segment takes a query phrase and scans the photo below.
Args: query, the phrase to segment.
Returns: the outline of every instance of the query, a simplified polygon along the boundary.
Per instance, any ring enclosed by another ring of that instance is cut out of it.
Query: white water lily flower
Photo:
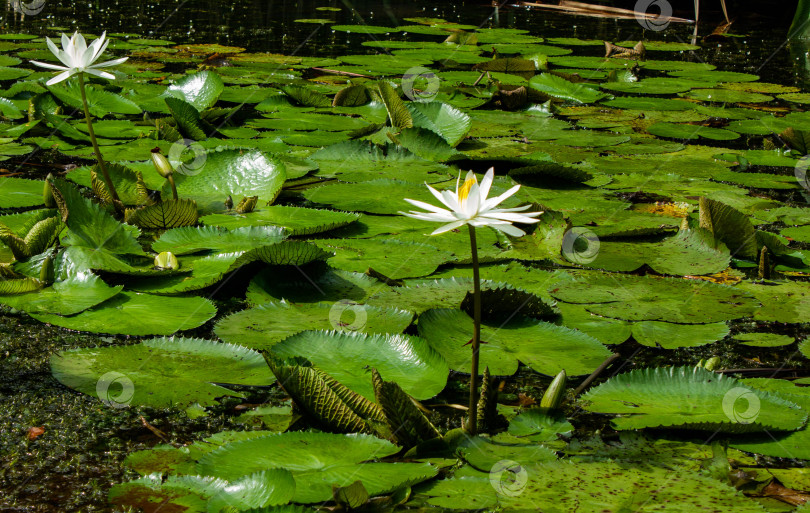
[[[76,74],[83,72],[111,80],[116,76],[98,69],[120,64],[126,61],[128,57],[121,58],[97,64],[93,63],[99,58],[106,48],[109,42],[105,41],[106,31],[88,47],[84,37],[76,31],[70,39],[63,33],[61,39],[63,49],[61,51],[49,38],[45,39],[50,50],[65,66],[61,66],[37,61],[30,61],[35,65],[50,69],[64,71],[48,81],[46,85],[52,85],[67,79]]]
[[[513,208],[495,208],[501,203],[519,190],[520,185],[516,185],[497,197],[487,198],[494,179],[494,168],[489,168],[479,186],[473,171],[469,171],[461,188],[457,180],[456,193],[448,190],[440,192],[427,184],[430,191],[448,210],[424,202],[405,198],[407,202],[429,212],[398,212],[412,218],[428,221],[448,223],[434,231],[431,235],[439,234],[468,224],[474,227],[488,226],[512,236],[521,236],[525,233],[511,223],[535,223],[540,220],[533,219],[544,212],[534,212],[521,214],[513,213],[529,209],[529,205]]]

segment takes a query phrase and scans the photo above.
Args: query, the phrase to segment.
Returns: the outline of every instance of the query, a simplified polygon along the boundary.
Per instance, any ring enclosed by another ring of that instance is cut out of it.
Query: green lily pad
[[[225,214],[213,214],[201,217],[200,222],[212,226],[218,226],[230,229],[247,226],[259,226],[272,225],[283,227],[291,236],[314,234],[336,229],[351,224],[359,218],[358,214],[345,212],[288,206],[275,205],[259,208],[248,214],[229,213]]]
[[[401,449],[388,441],[361,434],[344,435],[324,433],[292,432],[258,437],[227,444],[201,457],[197,466],[198,473],[228,479],[235,479],[249,473],[274,468],[286,468],[291,471],[296,483],[296,491],[292,501],[307,504],[332,500],[332,486],[347,486],[357,480],[361,481],[370,495],[380,495],[433,477],[437,471],[433,466],[423,463],[385,463],[368,461],[397,453]]]
[[[775,430],[795,430],[804,426],[807,416],[801,408],[776,394],[760,391],[728,376],[713,373],[702,368],[679,367],[670,369],[656,368],[632,371],[613,378],[586,393],[582,399],[587,402],[586,408],[591,412],[618,414],[612,425],[617,429],[636,429],[648,427],[672,427],[736,433]]]
[[[109,287],[100,279],[88,271],[71,276],[67,280],[58,281],[51,286],[31,293],[14,295],[0,296],[0,303],[25,312],[50,314],[69,315],[76,314],[114,297],[122,290],[123,286]]]
[[[282,228],[267,226],[252,226],[237,228],[230,230],[216,227],[207,226],[203,227],[191,227],[175,228],[164,232],[157,241],[152,244],[152,250],[158,253],[166,251],[171,252],[176,255],[195,253],[206,250],[228,252],[244,251],[281,242],[285,237],[285,232]]]
[[[440,264],[454,260],[454,255],[450,252],[429,244],[417,243],[388,238],[386,239],[325,239],[317,241],[318,246],[328,251],[334,251],[335,255],[328,260],[329,266],[347,271],[364,272],[370,268],[391,279],[422,277],[431,274]]]
[[[583,83],[573,83],[558,76],[547,73],[542,73],[531,78],[529,82],[530,87],[551,97],[579,103],[594,103],[609,96],[592,87],[587,86]]]
[[[32,180],[10,177],[0,177],[0,208],[13,208],[37,206],[43,204],[43,192],[44,182],[36,180]]]
[[[135,345],[77,349],[62,352],[51,357],[51,367],[55,378],[65,385],[100,399],[106,404],[115,407],[146,405],[163,408],[198,403],[204,406],[216,405],[216,398],[222,396],[244,396],[223,387],[219,383],[246,385],[268,385],[275,379],[260,354],[243,347],[206,340],[187,338],[160,338],[148,340]]]
[[[552,292],[552,296],[562,301],[585,305],[587,310],[601,316],[637,321],[645,320],[695,324],[719,322],[753,315],[761,304],[744,289],[704,282],[698,283],[676,278],[634,277],[635,276],[590,274],[578,281],[560,283],[558,289]]]
[[[410,324],[413,317],[413,313],[402,310],[358,304],[350,300],[341,300],[333,303],[329,302],[294,304],[283,301],[266,303],[231,315],[219,321],[214,332],[225,342],[237,343],[256,349],[269,349],[284,340],[303,331],[312,330],[329,330],[375,334],[394,334],[403,332]]]
[[[268,302],[284,300],[293,304],[347,301],[362,303],[370,294],[387,290],[389,287],[378,280],[363,274],[331,269],[324,265],[320,268],[310,267],[296,275],[287,276],[285,280],[277,280],[277,269],[267,269],[258,273],[249,284],[246,296],[247,301],[253,305],[260,305]]]
[[[259,203],[272,202],[279,193],[286,178],[284,165],[278,160],[258,151],[245,151],[224,149],[216,151],[206,151],[202,164],[193,166],[189,174],[181,175],[175,174],[177,192],[181,197],[195,200],[203,211],[225,210],[223,203],[229,195],[236,201],[246,196],[259,196]],[[164,197],[170,197],[171,191],[168,182],[164,187],[162,193]]]
[[[180,99],[195,107],[200,112],[213,106],[224,90],[224,85],[221,78],[214,72],[210,71],[201,71],[184,77],[170,85],[165,91],[164,96],[168,96]]]
[[[98,333],[134,335],[170,335],[178,331],[195,328],[203,324],[216,314],[216,308],[209,300],[199,297],[170,297],[128,292],[125,291],[98,305],[72,316],[63,316],[52,314],[34,313],[30,315],[37,320],[70,329]]]
[[[714,140],[733,140],[739,138],[739,134],[729,130],[698,125],[679,124],[675,123],[659,122],[648,127],[647,131],[651,134],[662,137],[666,137],[680,139],[697,139],[701,137]]]
[[[675,349],[685,347],[695,347],[713,343],[722,339],[729,333],[729,329],[725,322],[705,324],[678,324],[654,321],[643,321],[633,323],[631,327],[633,338],[642,345],[653,347],[659,346],[664,349]]]
[[[486,321],[482,326],[480,353],[480,370],[488,366],[492,375],[511,375],[516,372],[519,360],[537,372],[548,375],[554,375],[564,368],[569,375],[581,375],[591,373],[610,353],[599,341],[582,332],[520,316],[516,316],[507,322],[494,324]],[[452,370],[469,373],[471,353],[469,345],[474,322],[465,312],[455,309],[431,309],[421,314],[418,321],[419,332],[448,362]]]
[[[370,25],[333,25],[329,28],[333,30],[352,33],[367,34],[385,34],[398,31],[396,28]]]
[[[738,91],[726,89],[694,89],[684,95],[695,100],[714,102],[729,103],[762,103],[771,101],[774,97],[762,94],[743,91]]]
[[[755,347],[776,347],[788,345],[794,343],[795,339],[790,336],[772,333],[756,332],[734,335],[734,340],[742,344]]]
[[[418,399],[428,399],[438,394],[445,386],[449,370],[446,361],[423,339],[405,335],[368,335],[360,333],[329,331],[306,331],[273,346],[272,352],[283,357],[302,356],[343,384],[372,401],[375,397],[372,385],[370,369],[376,368],[385,380],[396,381],[406,393]]]

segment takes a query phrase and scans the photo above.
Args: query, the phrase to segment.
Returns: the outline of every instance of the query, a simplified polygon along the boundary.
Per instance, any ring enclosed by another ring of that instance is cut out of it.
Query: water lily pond
[[[810,175],[810,89],[801,40],[783,45],[791,20],[742,12],[731,27],[706,38],[723,14],[710,4],[695,39],[692,24],[649,25],[648,18],[595,18],[506,6],[304,2],[294,8],[216,5],[197,0],[177,5],[159,2],[127,8],[12,1],[0,32],[0,450],[0,512],[229,512],[383,511],[784,512],[810,510]]]

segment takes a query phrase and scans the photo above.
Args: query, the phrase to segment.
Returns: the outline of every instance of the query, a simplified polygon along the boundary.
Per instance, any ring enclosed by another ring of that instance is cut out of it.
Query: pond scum
[[[668,41],[618,42],[606,57],[594,56],[603,41],[539,37],[518,29],[484,29],[416,17],[407,27],[335,26],[331,29],[377,36],[362,44],[378,54],[323,58],[247,53],[244,49],[108,34],[109,76],[60,77],[30,65],[31,59],[54,67],[56,51],[34,35],[4,34],[0,43],[0,157],[11,170],[27,163],[39,171],[0,176],[0,303],[3,307],[0,353],[0,507],[3,511],[298,512],[322,509],[405,510],[776,512],[805,510],[810,491],[809,383],[810,254],[808,93],[700,62],[700,47]],[[478,228],[482,311],[478,417],[464,418],[473,329],[470,242],[465,228],[429,237],[436,224],[399,214],[411,207],[404,198],[437,204],[427,187],[455,191],[462,171],[492,168],[491,198],[522,186],[501,205],[543,211],[537,224],[520,224],[524,237]],[[61,56],[67,71],[89,63],[85,55]],[[93,57],[106,51],[98,39]]]

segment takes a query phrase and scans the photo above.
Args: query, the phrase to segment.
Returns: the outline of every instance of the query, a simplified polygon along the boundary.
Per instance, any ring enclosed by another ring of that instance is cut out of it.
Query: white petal
[[[77,32],[76,32],[72,39],[73,44],[76,49],[76,55],[79,56],[83,55],[87,49],[86,41],[83,35]]]
[[[494,167],[491,167],[486,173],[481,183],[480,188],[480,196],[483,202],[487,197],[494,179]]]
[[[479,185],[476,183],[471,186],[467,199],[463,203],[464,207],[463,210],[467,217],[470,218],[474,217],[478,213],[480,205],[479,202]]]
[[[455,210],[455,201],[448,202],[447,198],[444,196],[444,192],[449,192],[445,191],[440,192],[431,186],[426,184],[427,187],[433,196],[437,198],[440,202],[452,210]]]
[[[446,210],[435,206],[428,203],[417,200],[413,200],[408,198],[404,198],[404,202],[405,201],[417,207],[422,208],[429,211],[437,213],[450,213]]]
[[[50,69],[63,71],[67,70],[71,68],[66,66],[61,66],[32,60],[31,63],[38,66]]]
[[[93,75],[110,80],[114,80],[115,76],[109,73],[91,68],[88,68],[83,71],[91,75]]]
[[[462,212],[461,205],[459,201],[458,195],[448,190],[444,190],[446,191],[442,191],[443,203],[449,207],[451,211],[458,212]]]
[[[62,33],[61,38],[62,50],[67,51],[71,46],[72,41],[73,37],[69,39],[65,33]],[[75,38],[75,33],[74,36]]]
[[[485,204],[485,209],[490,209],[495,207],[506,199],[513,195],[520,189],[520,185],[516,185],[511,188],[502,194],[496,197],[487,200]]]
[[[424,213],[418,212],[400,212],[399,213],[408,217],[420,220],[434,222],[443,222],[454,221],[453,217],[449,218],[443,217],[439,214]]]
[[[505,220],[503,221],[523,223],[526,224],[539,222],[539,220],[521,214],[507,213],[490,213],[480,217],[491,219]]]
[[[117,59],[116,59],[102,63],[94,64],[89,67],[94,68],[101,68],[114,66],[122,63],[129,59],[127,58],[129,57],[125,57]]]
[[[445,225],[432,232],[431,235],[437,235],[454,229],[467,224],[466,221],[460,220],[462,221],[456,221]]]
[[[510,224],[505,224],[507,225],[503,225],[491,226],[495,229],[503,232],[510,236],[519,237],[525,235],[525,232],[514,226]]]
[[[79,72],[74,68],[68,70],[63,72],[46,82],[46,85],[53,85],[64,80]]]

